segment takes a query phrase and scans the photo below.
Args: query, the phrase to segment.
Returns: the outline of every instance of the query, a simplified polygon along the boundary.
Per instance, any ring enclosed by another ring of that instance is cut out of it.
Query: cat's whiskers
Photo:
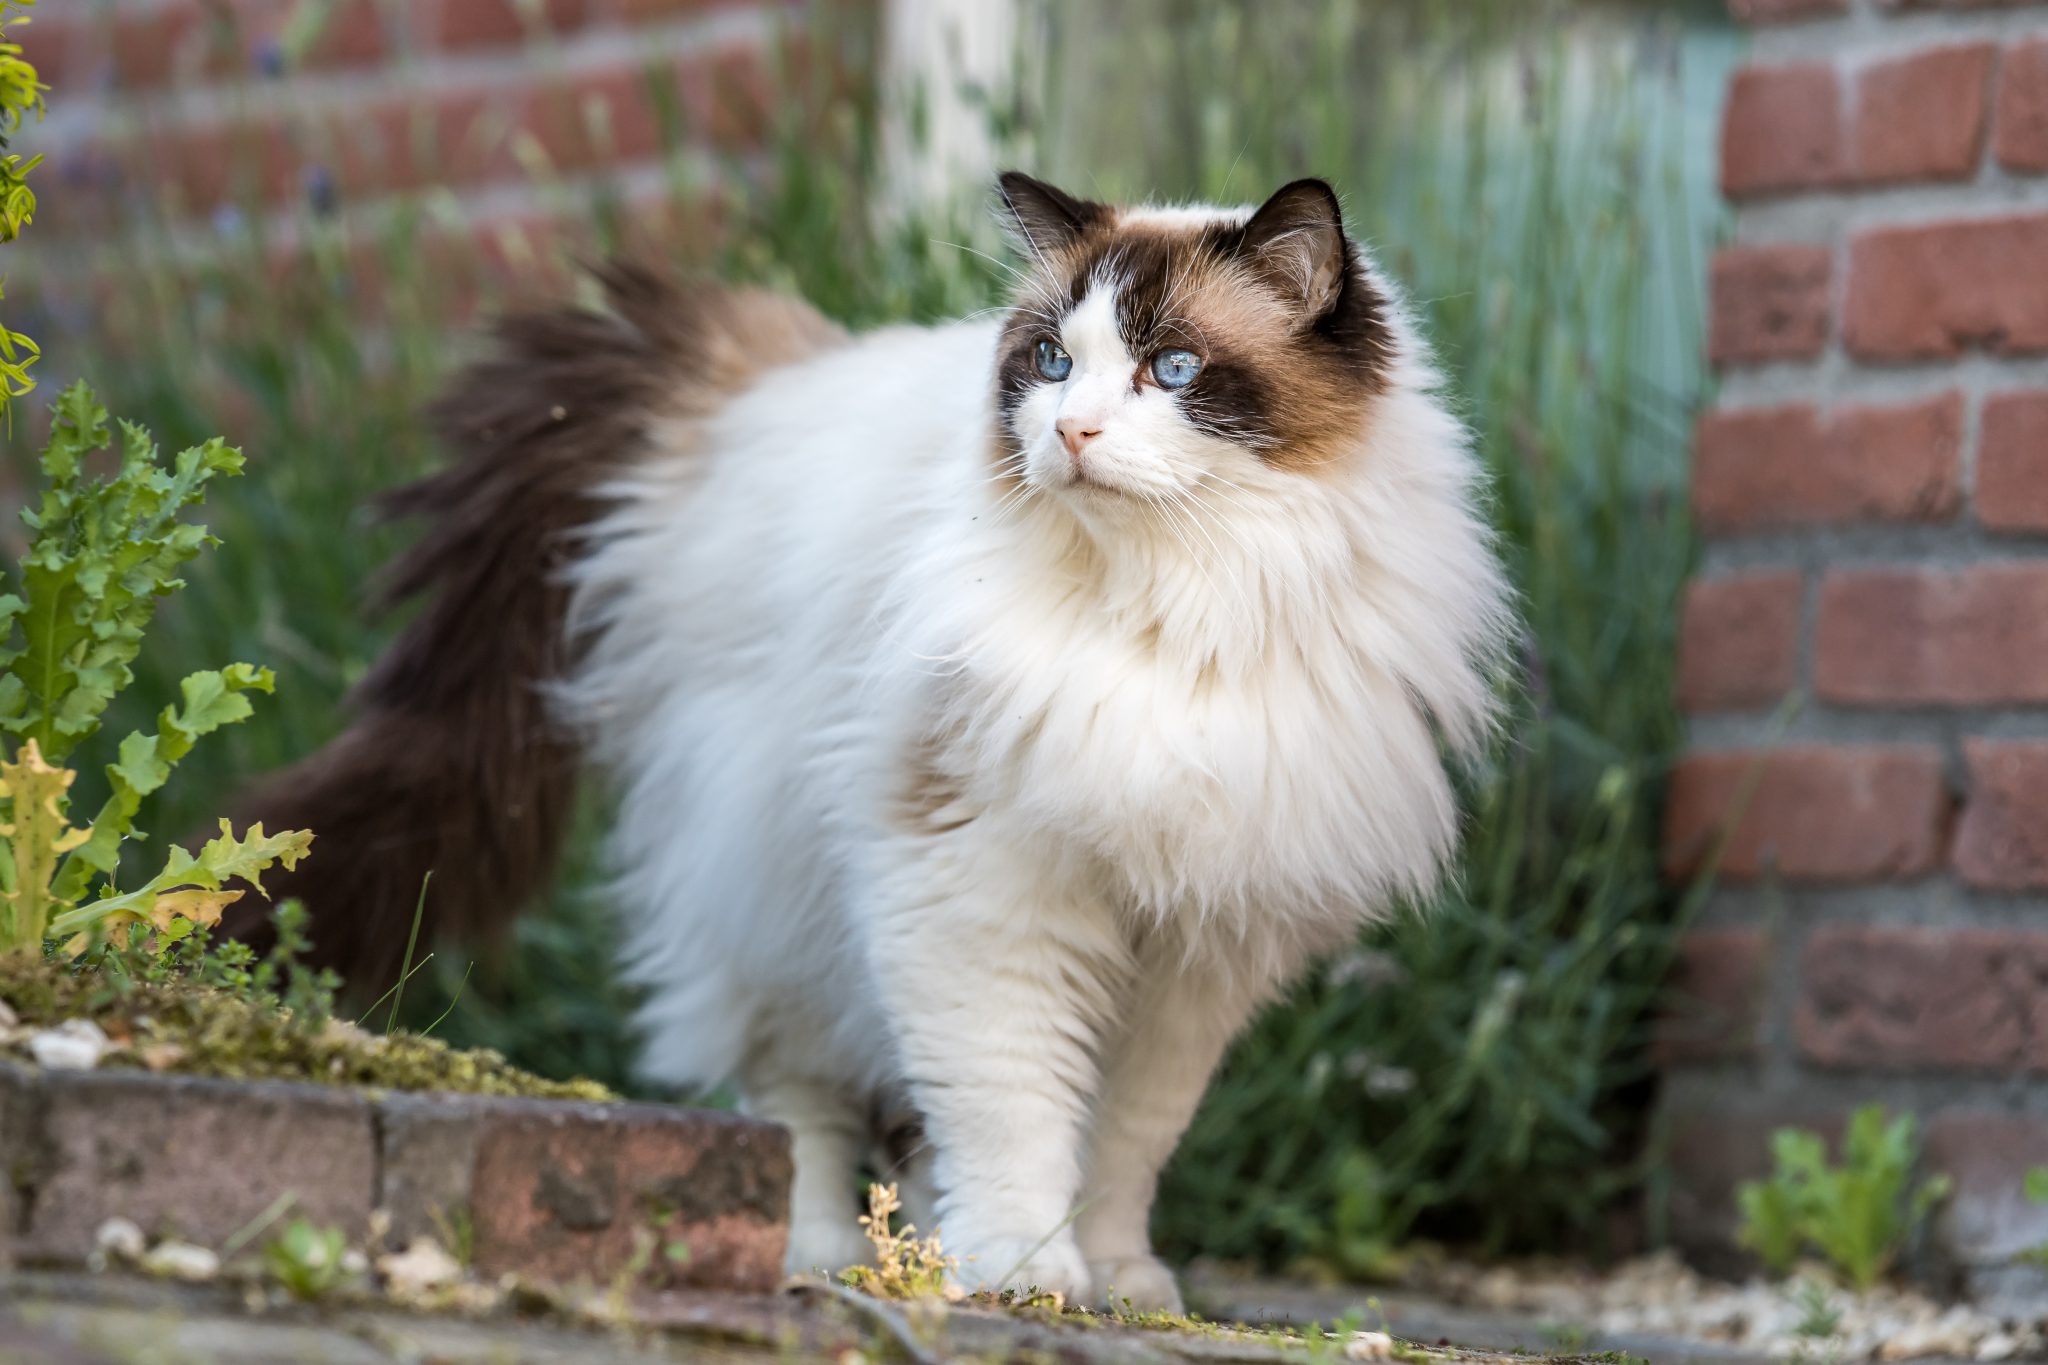
[[[1026,272],[995,256],[967,244],[936,238],[927,238],[929,244],[954,248],[973,256],[995,267],[1014,279],[1022,282],[1028,277]]]

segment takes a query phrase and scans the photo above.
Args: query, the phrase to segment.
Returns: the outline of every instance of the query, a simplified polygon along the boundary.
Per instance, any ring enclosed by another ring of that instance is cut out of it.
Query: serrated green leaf
[[[156,733],[134,732],[121,741],[117,761],[105,769],[111,793],[93,821],[91,837],[73,852],[57,875],[57,890],[75,899],[82,894],[93,872],[111,873],[118,863],[122,841],[143,836],[133,823],[144,798],[163,786],[176,764],[187,755],[200,737],[252,715],[246,691],[272,692],[275,678],[270,669],[239,662],[222,670],[193,673],[181,681],[182,706],[167,706],[159,715]]]
[[[260,875],[274,865],[290,870],[308,853],[314,835],[309,831],[286,831],[267,835],[260,824],[252,825],[244,835],[236,836],[228,820],[222,819],[218,836],[204,844],[196,856],[181,847],[170,848],[163,869],[142,886],[125,894],[110,896],[68,909],[51,921],[50,931],[59,938],[90,932],[116,934],[135,924],[181,917],[212,923],[220,910],[243,893],[223,891],[227,882],[240,880],[261,891]]]
[[[37,741],[47,759],[56,763],[97,729],[106,706],[133,679],[131,668],[159,598],[184,585],[177,570],[212,541],[203,526],[179,521],[182,511],[201,500],[212,477],[240,473],[243,455],[218,439],[181,451],[166,466],[146,431],[133,423],[120,423],[121,467],[112,479],[86,478],[83,457],[108,443],[108,415],[88,389],[77,384],[62,395],[42,466],[50,483],[36,509],[23,517],[34,534],[21,568],[24,608],[0,617],[0,633],[18,621],[21,644],[0,654],[15,687],[0,705],[0,729]]]

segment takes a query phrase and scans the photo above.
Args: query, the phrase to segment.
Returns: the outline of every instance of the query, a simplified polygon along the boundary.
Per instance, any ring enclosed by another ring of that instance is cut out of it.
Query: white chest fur
[[[1262,545],[1260,525],[1214,527],[1205,563],[1184,540],[1122,541],[1116,558],[1036,525],[980,530],[915,559],[905,593],[903,659],[919,661],[918,734],[942,736],[939,762],[976,804],[1102,860],[1134,903],[1152,913],[1234,917],[1282,912],[1355,917],[1423,884],[1442,862],[1454,836],[1455,810],[1430,721],[1401,675],[1401,657],[1376,658],[1372,645],[1390,631],[1374,602],[1372,565],[1291,525]]]

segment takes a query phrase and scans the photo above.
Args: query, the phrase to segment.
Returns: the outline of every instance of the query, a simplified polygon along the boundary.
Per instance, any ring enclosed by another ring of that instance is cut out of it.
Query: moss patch
[[[286,1009],[256,1004],[219,990],[182,983],[138,984],[116,993],[105,981],[46,961],[0,961],[0,997],[16,1012],[23,1027],[7,1031],[5,1054],[26,1058],[25,1040],[32,1029],[87,1018],[104,1030],[116,1046],[101,1065],[238,1079],[290,1080],[348,1087],[594,1101],[614,1100],[612,1092],[594,1081],[551,1081],[513,1067],[494,1051],[457,1049],[434,1039],[407,1034],[379,1035],[336,1019],[314,1023]]]

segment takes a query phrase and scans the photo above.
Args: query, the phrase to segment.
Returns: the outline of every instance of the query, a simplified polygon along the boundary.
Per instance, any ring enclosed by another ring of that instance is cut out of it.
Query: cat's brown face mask
[[[1335,192],[1322,180],[1293,181],[1255,210],[1121,209],[1077,198],[1013,171],[1000,178],[1002,199],[1027,267],[998,350],[999,453],[1030,481],[1144,494],[1173,481],[1176,466],[1202,467],[1205,442],[1225,442],[1270,468],[1305,471],[1341,458],[1350,449],[1393,360],[1387,301],[1343,227]]]

